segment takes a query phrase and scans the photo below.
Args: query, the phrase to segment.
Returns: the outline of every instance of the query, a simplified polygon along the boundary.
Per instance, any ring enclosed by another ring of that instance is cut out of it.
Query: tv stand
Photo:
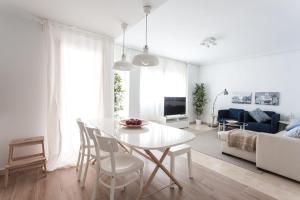
[[[165,116],[161,118],[161,122],[166,125],[177,128],[188,128],[189,124],[189,119],[187,115],[167,115],[169,116]]]

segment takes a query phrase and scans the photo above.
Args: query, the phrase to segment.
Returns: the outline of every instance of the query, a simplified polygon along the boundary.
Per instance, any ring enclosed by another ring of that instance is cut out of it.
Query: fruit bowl
[[[120,123],[121,125],[128,128],[139,128],[143,126],[148,124],[148,122],[144,120],[136,119],[135,119],[131,118],[133,119],[121,120]]]

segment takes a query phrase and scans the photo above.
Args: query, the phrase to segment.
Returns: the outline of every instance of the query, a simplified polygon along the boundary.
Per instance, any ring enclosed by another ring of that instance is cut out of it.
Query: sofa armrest
[[[287,137],[283,136],[282,133],[276,134],[270,134],[262,133],[258,135],[257,140],[256,159],[256,163],[257,167],[279,174],[290,178],[295,180],[300,181],[300,158],[299,154],[300,150],[300,139]]]
[[[223,118],[227,118],[229,114],[229,110],[218,110],[218,117],[217,118],[219,122],[219,119]]]
[[[273,116],[272,114],[271,125],[271,132],[273,133],[277,133],[279,129],[280,114],[274,114]]]

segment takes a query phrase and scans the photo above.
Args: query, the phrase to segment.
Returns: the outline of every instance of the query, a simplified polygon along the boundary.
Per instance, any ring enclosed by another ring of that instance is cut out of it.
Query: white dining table
[[[171,127],[154,122],[150,122],[146,125],[140,128],[127,128],[121,125],[119,120],[112,118],[105,118],[89,122],[94,126],[98,128],[101,132],[109,136],[114,138],[127,150],[125,146],[129,147],[131,149],[154,163],[156,166],[151,174],[145,183],[142,192],[139,197],[140,198],[146,193],[158,170],[159,169],[163,170],[168,177],[177,185],[180,190],[184,188],[180,184],[176,179],[163,164],[163,162],[167,155],[171,147],[175,146],[192,141],[196,136],[192,133],[184,130]],[[161,157],[157,157],[153,152],[155,150],[159,150],[163,152]]]

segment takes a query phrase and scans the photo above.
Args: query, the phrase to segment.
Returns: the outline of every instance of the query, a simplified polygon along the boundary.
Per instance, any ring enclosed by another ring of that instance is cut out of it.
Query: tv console
[[[167,116],[161,117],[161,122],[166,125],[177,128],[187,128],[189,125],[189,119],[187,115],[169,115]]]

